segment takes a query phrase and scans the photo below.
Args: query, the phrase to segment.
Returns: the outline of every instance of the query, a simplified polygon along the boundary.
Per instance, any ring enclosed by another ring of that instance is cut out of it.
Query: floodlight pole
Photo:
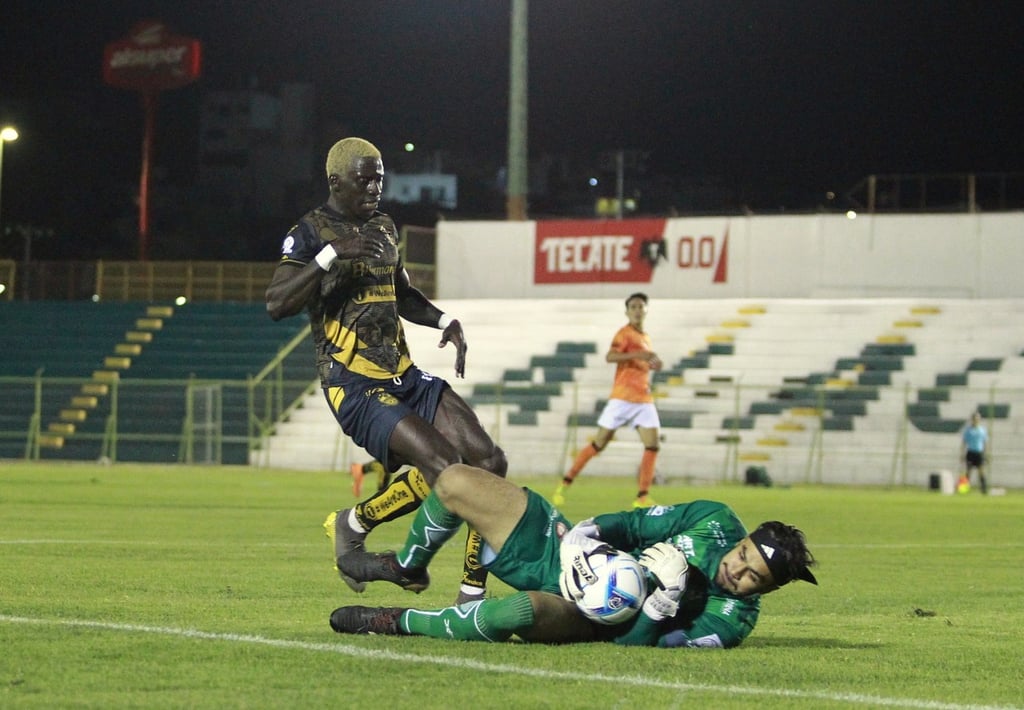
[[[18,139],[19,135],[17,130],[12,126],[4,126],[0,131],[0,199],[2,199],[2,184],[3,162],[3,157],[4,143],[8,142],[12,142]],[[0,220],[0,236],[2,236],[2,220]],[[0,217],[2,217],[2,211],[0,211]],[[0,202],[0,207],[2,207],[2,202]]]
[[[512,0],[511,14],[509,112],[506,206],[508,220],[527,220],[528,168],[527,129],[527,93],[528,41],[527,19],[528,15],[528,0]]]
[[[151,176],[151,168],[157,105],[157,92],[149,90],[142,92],[142,96],[144,112],[144,128],[139,190],[138,261],[148,261],[150,188]]]

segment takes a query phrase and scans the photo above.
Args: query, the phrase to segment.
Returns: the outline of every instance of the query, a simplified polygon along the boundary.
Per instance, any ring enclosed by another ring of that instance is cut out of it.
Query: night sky
[[[622,148],[648,151],[650,170],[671,175],[787,185],[795,196],[844,190],[869,173],[1023,171],[1024,167],[1024,3],[1014,1],[788,0],[532,0],[529,10],[529,148],[532,157],[546,152],[585,155]],[[102,84],[101,61],[104,44],[123,38],[140,18],[162,19],[175,33],[201,39],[205,59],[200,83],[161,95],[156,161],[167,181],[188,182],[195,170],[198,96],[202,88],[243,88],[253,79],[272,91],[283,81],[311,81],[316,87],[319,117],[378,143],[387,158],[407,139],[426,149],[469,151],[501,165],[506,153],[510,0],[382,0],[371,3],[319,0],[9,0],[0,21],[0,121],[16,123],[23,137],[3,152],[3,221],[97,221],[112,191],[137,182],[143,118],[138,95]]]

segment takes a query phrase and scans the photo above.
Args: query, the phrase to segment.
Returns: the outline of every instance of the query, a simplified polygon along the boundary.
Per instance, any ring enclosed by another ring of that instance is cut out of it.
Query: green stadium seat
[[[531,411],[510,412],[508,416],[508,424],[515,425],[536,426],[538,422],[538,416],[536,411],[530,410]]]
[[[1008,404],[994,404],[986,403],[978,405],[977,410],[983,418],[1002,419],[1007,419],[1010,415],[1011,406]]]
[[[939,405],[931,402],[919,402],[917,403],[908,403],[906,407],[906,413],[911,418],[937,418],[939,415]]]
[[[827,431],[854,431],[853,417],[849,416],[833,416],[822,418],[821,423],[822,430]]]
[[[583,368],[585,355],[579,352],[569,352],[560,354],[548,355],[535,355],[531,357],[530,364],[530,368],[560,367],[579,368]]]
[[[659,417],[662,428],[692,428],[692,424],[693,416],[692,412],[687,412],[667,410],[668,411],[659,411]]]
[[[910,343],[870,343],[865,345],[861,352],[861,356],[914,356],[916,353],[916,348],[914,344]]]
[[[954,433],[959,431],[963,426],[964,422],[961,420],[954,420],[946,419],[936,416],[910,416],[910,420],[914,427],[920,431],[934,433]]]
[[[597,347],[595,343],[591,342],[573,342],[563,341],[556,344],[556,354],[578,353],[589,354],[593,354],[597,352]]]
[[[923,402],[926,401],[945,402],[950,400],[950,391],[948,387],[937,387],[933,388],[922,388],[918,390],[918,400]]]
[[[599,412],[590,412],[588,413],[570,413],[567,417],[567,425],[572,426],[574,425],[580,427],[596,427],[600,414]]]
[[[858,385],[879,386],[887,386],[891,385],[891,371],[867,371],[858,373]]]

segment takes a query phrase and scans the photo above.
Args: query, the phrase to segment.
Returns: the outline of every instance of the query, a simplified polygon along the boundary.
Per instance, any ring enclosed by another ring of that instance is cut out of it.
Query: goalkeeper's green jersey
[[[734,512],[724,503],[706,500],[698,500],[687,504],[657,506],[595,516],[594,521],[600,529],[601,540],[638,557],[645,548],[662,541],[669,542],[685,554],[690,568],[686,589],[679,611],[673,619],[657,623],[640,613],[634,621],[608,628],[615,642],[630,645],[734,647],[750,634],[759,615],[760,595],[739,598],[715,584],[716,572],[725,554],[747,535],[747,530]]]

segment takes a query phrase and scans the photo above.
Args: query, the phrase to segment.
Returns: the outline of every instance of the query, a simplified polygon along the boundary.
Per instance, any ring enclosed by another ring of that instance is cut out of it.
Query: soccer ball
[[[636,559],[627,553],[619,551],[611,552],[599,551],[588,555],[587,561],[597,577],[597,581],[582,587],[583,596],[575,602],[583,615],[600,624],[611,625],[621,623],[630,619],[639,611],[646,596],[646,580],[644,572]],[[575,575],[574,571],[570,570],[564,573]]]

